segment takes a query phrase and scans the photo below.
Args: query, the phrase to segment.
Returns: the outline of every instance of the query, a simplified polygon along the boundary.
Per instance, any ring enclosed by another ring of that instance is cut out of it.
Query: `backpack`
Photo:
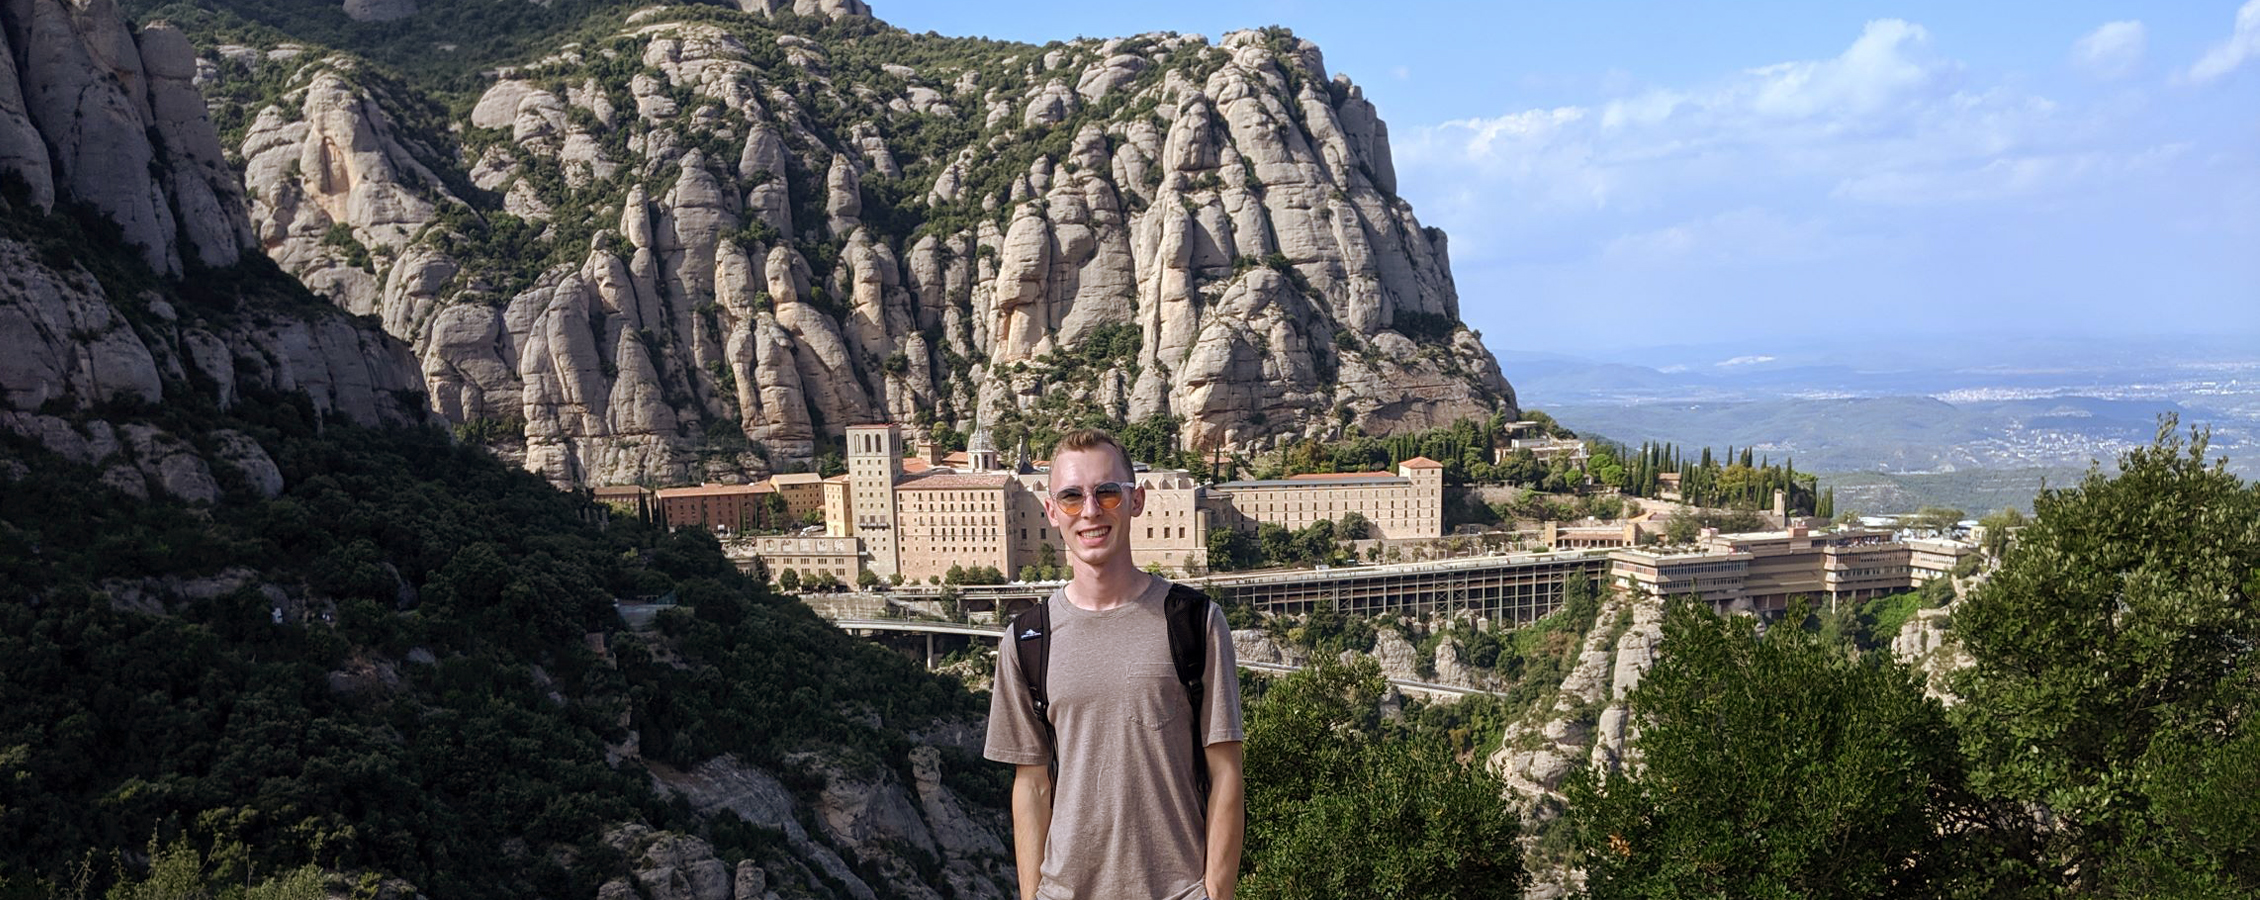
[[[1165,602],[1168,641],[1174,669],[1195,714],[1189,717],[1194,749],[1195,782],[1205,806],[1210,786],[1199,713],[1205,693],[1204,675],[1207,654],[1209,596],[1190,586],[1172,583]],[[1047,688],[1050,635],[1049,599],[1013,617],[1011,632],[1016,638],[1017,659],[1036,713],[1045,728],[1048,743],[1053,747],[1052,771],[1057,774],[1057,736],[1049,715],[1049,704]]]

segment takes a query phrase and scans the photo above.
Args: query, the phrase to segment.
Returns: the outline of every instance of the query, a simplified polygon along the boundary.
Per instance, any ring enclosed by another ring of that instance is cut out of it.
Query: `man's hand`
[[[1011,798],[1015,862],[1021,900],[1035,900],[1039,883],[1052,811],[1053,781],[1048,763],[1016,766]],[[1237,866],[1237,841],[1233,855]],[[1235,768],[1235,785],[1239,779]]]
[[[1245,812],[1244,757],[1242,742],[1228,742],[1208,745],[1204,750],[1211,784],[1206,819],[1206,866],[1204,885],[1210,900],[1233,900],[1244,837]]]

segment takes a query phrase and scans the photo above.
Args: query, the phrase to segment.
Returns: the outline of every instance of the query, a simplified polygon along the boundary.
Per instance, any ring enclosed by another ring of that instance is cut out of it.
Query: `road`
[[[956,635],[996,640],[1002,637],[1003,627],[914,619],[888,619],[842,618],[830,620],[843,630],[880,631]],[[1478,689],[1403,679],[1389,679],[1390,683],[1403,691],[1435,697],[1457,697],[1495,693]],[[1302,666],[1257,662],[1241,662],[1240,667],[1267,674],[1284,674],[1298,671]]]

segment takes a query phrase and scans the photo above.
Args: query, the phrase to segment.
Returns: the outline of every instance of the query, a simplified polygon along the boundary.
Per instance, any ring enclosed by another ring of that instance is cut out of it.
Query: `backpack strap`
[[[1050,768],[1056,782],[1058,755],[1056,730],[1049,715],[1048,682],[1048,664],[1051,633],[1048,599],[1018,614],[1012,621],[1011,630],[1020,670],[1030,696],[1034,713],[1044,727],[1047,743],[1051,750]]]
[[[1192,713],[1189,726],[1192,732],[1195,781],[1203,801],[1209,795],[1210,781],[1206,761],[1201,710],[1206,697],[1204,678],[1208,653],[1210,597],[1195,587],[1173,583],[1166,598],[1165,610],[1171,659],[1178,679],[1186,692]]]

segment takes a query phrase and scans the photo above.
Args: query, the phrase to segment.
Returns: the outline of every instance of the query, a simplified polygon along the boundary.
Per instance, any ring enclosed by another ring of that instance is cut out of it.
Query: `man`
[[[1072,579],[1049,598],[1050,638],[1045,681],[1050,729],[1036,711],[1015,650],[1016,635],[1006,637],[999,653],[985,756],[1016,767],[1011,803],[1020,900],[1231,900],[1244,837],[1243,728],[1233,647],[1221,611],[1209,602],[1202,701],[1196,710],[1172,663],[1164,609],[1171,582],[1141,571],[1132,563],[1130,521],[1141,514],[1145,499],[1123,445],[1103,431],[1081,430],[1062,437],[1052,461],[1044,510],[1065,541]],[[1205,758],[1210,786],[1205,801],[1197,784],[1196,752]]]

